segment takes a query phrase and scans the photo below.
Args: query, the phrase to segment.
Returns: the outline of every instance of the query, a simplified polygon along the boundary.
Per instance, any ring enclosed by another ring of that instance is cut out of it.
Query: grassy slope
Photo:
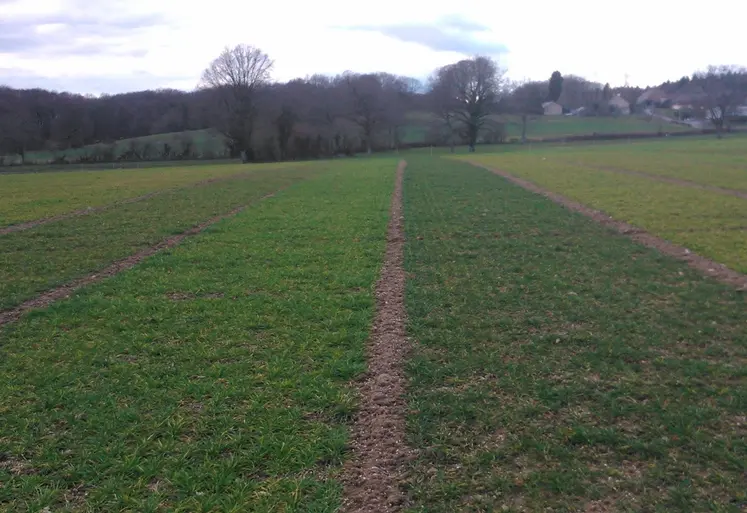
[[[139,151],[144,145],[149,143],[156,153],[163,148],[164,143],[169,144],[173,150],[179,151],[181,149],[182,139],[186,137],[191,140],[193,151],[198,154],[210,154],[216,156],[225,156],[226,149],[222,135],[211,130],[194,130],[190,131],[157,134],[129,139],[123,139],[113,143],[115,157],[122,155],[130,146],[134,142]],[[91,154],[95,151],[101,151],[105,147],[111,145],[99,144],[58,152],[40,151],[27,153],[27,161],[47,161],[64,155],[69,159],[74,159]]]
[[[364,347],[373,313],[373,287],[383,256],[388,210],[396,161],[380,161],[335,168],[322,176],[297,185],[190,240],[172,252],[155,256],[136,268],[82,292],[44,312],[35,313],[0,334],[0,416],[0,511],[37,512],[48,506],[53,512],[111,511],[333,512],[339,504],[340,486],[335,480],[346,444],[346,427],[355,399],[348,383],[364,369]]]
[[[202,187],[182,189],[164,193],[142,201],[117,206],[99,213],[54,222],[23,231],[0,235],[0,309],[12,307],[44,290],[105,267],[110,263],[153,245],[167,237],[184,231],[206,220],[229,211],[235,207],[246,204],[306,176],[310,172],[292,169],[279,170],[258,171],[243,177],[214,183]]]
[[[672,184],[662,183],[645,178],[583,167],[571,162],[567,152],[559,159],[553,158],[552,152],[537,152],[467,157],[471,160],[501,169],[607,213],[613,217],[641,227],[654,234],[693,250],[739,271],[747,272],[747,239],[744,228],[747,223],[747,203],[744,199]],[[627,153],[617,153],[618,158],[610,157],[610,164],[625,166]]]
[[[416,346],[409,365],[410,441],[420,451],[409,484],[414,511],[557,511],[742,511],[747,503],[744,485],[747,456],[747,375],[744,327],[747,320],[745,296],[705,278],[681,264],[605,231],[592,222],[486,172],[455,161],[410,160],[405,185],[406,209],[409,332]]]

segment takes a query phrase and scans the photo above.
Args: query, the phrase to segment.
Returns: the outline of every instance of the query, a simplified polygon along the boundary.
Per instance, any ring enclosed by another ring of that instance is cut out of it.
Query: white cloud
[[[274,78],[284,80],[317,72],[384,71],[423,78],[436,67],[457,60],[464,55],[451,50],[508,49],[499,56],[512,78],[547,79],[554,69],[603,82],[622,84],[627,73],[632,83],[645,85],[678,78],[713,63],[747,64],[739,31],[700,19],[678,3],[631,0],[624,4],[602,5],[597,1],[571,0],[564,2],[487,2],[483,0],[414,2],[380,0],[364,8],[344,0],[265,2],[237,2],[233,0],[211,0],[208,4],[168,0],[14,0],[0,0],[4,21],[0,23],[0,81],[15,85],[68,84],[83,92],[102,92],[154,86],[189,88],[196,86],[202,69],[225,47],[244,42],[260,47],[275,60]],[[747,18],[747,4],[728,0],[709,1],[710,20],[728,11],[730,21]],[[438,29],[453,39],[440,41]]]

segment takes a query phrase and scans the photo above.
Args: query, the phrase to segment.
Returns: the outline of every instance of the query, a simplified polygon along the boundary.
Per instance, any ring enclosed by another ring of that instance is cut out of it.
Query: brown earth
[[[34,298],[26,301],[20,305],[12,309],[0,312],[0,326],[15,321],[30,310],[45,308],[54,302],[68,297],[79,288],[101,281],[133,267],[148,257],[162,250],[176,246],[186,238],[197,234],[219,221],[235,215],[254,203],[271,197],[288,187],[284,187],[247,204],[237,207],[226,213],[216,216],[177,235],[166,238],[157,244],[113,263],[98,272],[79,278],[59,287],[49,290]]]
[[[469,162],[474,166],[486,169],[530,191],[544,196],[572,211],[582,214],[620,233],[629,237],[638,243],[648,247],[654,248],[665,254],[685,262],[692,267],[719,281],[733,286],[742,291],[747,291],[747,275],[737,272],[719,263],[696,254],[687,249],[655,236],[642,229],[621,221],[616,220],[604,213],[590,208],[563,196],[543,188],[531,182],[514,176],[507,172],[489,167],[475,162]]]
[[[182,189],[204,186],[213,183],[240,177],[248,173],[244,172],[224,177],[215,177],[182,186],[163,189],[143,195],[130,198],[97,207],[91,207],[49,217],[20,223],[0,228],[0,235],[27,230],[35,227],[53,222],[104,211],[114,207],[133,203],[145,200],[158,195]]]
[[[360,408],[353,425],[351,442],[352,454],[343,471],[344,494],[342,511],[349,513],[390,513],[399,511],[404,507],[405,497],[400,487],[405,477],[404,465],[412,453],[405,445],[405,378],[402,365],[409,346],[405,333],[405,312],[404,297],[405,275],[403,268],[404,235],[402,205],[402,181],[406,164],[403,160],[398,166],[395,187],[392,198],[385,258],[375,293],[377,308],[368,347],[368,371],[360,383]]]

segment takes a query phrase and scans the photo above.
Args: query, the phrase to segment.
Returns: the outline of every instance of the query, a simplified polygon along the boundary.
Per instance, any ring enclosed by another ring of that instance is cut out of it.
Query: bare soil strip
[[[579,164],[580,166],[592,169],[636,176],[656,181],[708,191],[738,197],[743,199],[747,199],[747,192],[738,190],[704,184],[682,179],[657,175],[639,171],[610,167],[596,167]]]
[[[42,225],[57,221],[99,212],[118,206],[142,201],[158,195],[182,189],[204,186],[215,182],[239,177],[247,173],[240,173],[224,177],[216,177],[185,185],[158,190],[147,194],[118,201],[109,204],[96,207],[91,207],[49,217],[16,224],[0,228],[0,235],[4,235],[15,232],[27,230]]]
[[[733,286],[741,290],[747,291],[747,275],[738,272],[728,268],[724,265],[696,254],[687,249],[650,234],[642,229],[621,221],[616,220],[604,213],[590,208],[563,196],[538,186],[533,183],[514,176],[509,173],[470,161],[471,164],[488,170],[530,191],[544,196],[572,211],[585,215],[603,225],[611,228],[641,244],[656,249],[665,254],[685,262],[692,267],[719,281]]]
[[[398,166],[391,206],[385,258],[375,292],[377,308],[368,347],[369,368],[360,385],[360,408],[352,429],[352,455],[345,466],[343,475],[344,491],[342,511],[349,513],[390,513],[398,511],[404,506],[405,497],[400,488],[405,476],[404,464],[412,453],[405,445],[405,378],[402,366],[408,347],[405,331],[405,313],[404,298],[405,274],[403,267],[404,234],[402,204],[402,183],[406,162],[401,161]]]
[[[288,187],[284,187],[274,192],[268,194],[249,203],[235,208],[228,212],[214,217],[177,235],[166,238],[157,244],[113,263],[104,269],[45,292],[35,298],[31,299],[12,309],[0,312],[0,326],[15,321],[30,310],[46,308],[54,302],[68,297],[79,288],[101,281],[133,267],[145,259],[165,249],[176,246],[186,238],[200,233],[210,226],[224,219],[234,216],[249,206],[263,200],[271,197]]]

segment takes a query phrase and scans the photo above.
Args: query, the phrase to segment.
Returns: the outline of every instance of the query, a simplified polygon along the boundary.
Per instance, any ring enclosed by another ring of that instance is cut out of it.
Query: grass
[[[523,190],[486,171],[450,160],[410,159],[405,184],[407,245],[406,249],[408,332],[415,346],[409,364],[409,441],[419,452],[408,483],[413,512],[492,511],[564,511],[739,512],[747,505],[744,484],[747,456],[745,306],[745,296],[708,279],[680,263],[610,233],[593,222]]]
[[[0,227],[57,215],[90,207],[97,207],[164,189],[187,186],[206,179],[225,177],[254,170],[257,166],[235,165],[197,166],[137,169],[110,171],[78,171],[59,173],[0,174],[0,189],[2,196],[0,203]]]
[[[154,256],[137,267],[79,293],[0,332],[0,416],[0,510],[26,512],[120,511],[331,512],[339,508],[341,487],[337,480],[347,441],[347,424],[356,401],[349,382],[364,370],[364,345],[373,315],[373,285],[383,258],[388,210],[396,162],[381,160],[333,167],[324,174],[298,184],[191,239],[174,250]]]
[[[645,178],[585,167],[577,164],[587,157],[583,150],[576,153],[572,150],[552,150],[532,153],[515,153],[492,156],[479,154],[468,159],[506,171],[609,214],[613,217],[643,228],[656,235],[686,247],[739,271],[747,272],[747,240],[744,229],[747,222],[747,202],[743,199],[683,186],[658,182]],[[613,166],[625,166],[626,158],[637,151],[634,144],[626,155],[619,146],[610,151],[608,161]]]
[[[103,268],[110,263],[153,245],[167,237],[184,231],[208,219],[250,202],[307,176],[310,172],[291,168],[282,171],[271,166],[266,169],[258,168],[252,173],[242,177],[217,182],[201,187],[173,190],[138,202],[120,205],[95,214],[52,222],[38,227],[0,236],[0,309],[13,307],[43,291]]]

